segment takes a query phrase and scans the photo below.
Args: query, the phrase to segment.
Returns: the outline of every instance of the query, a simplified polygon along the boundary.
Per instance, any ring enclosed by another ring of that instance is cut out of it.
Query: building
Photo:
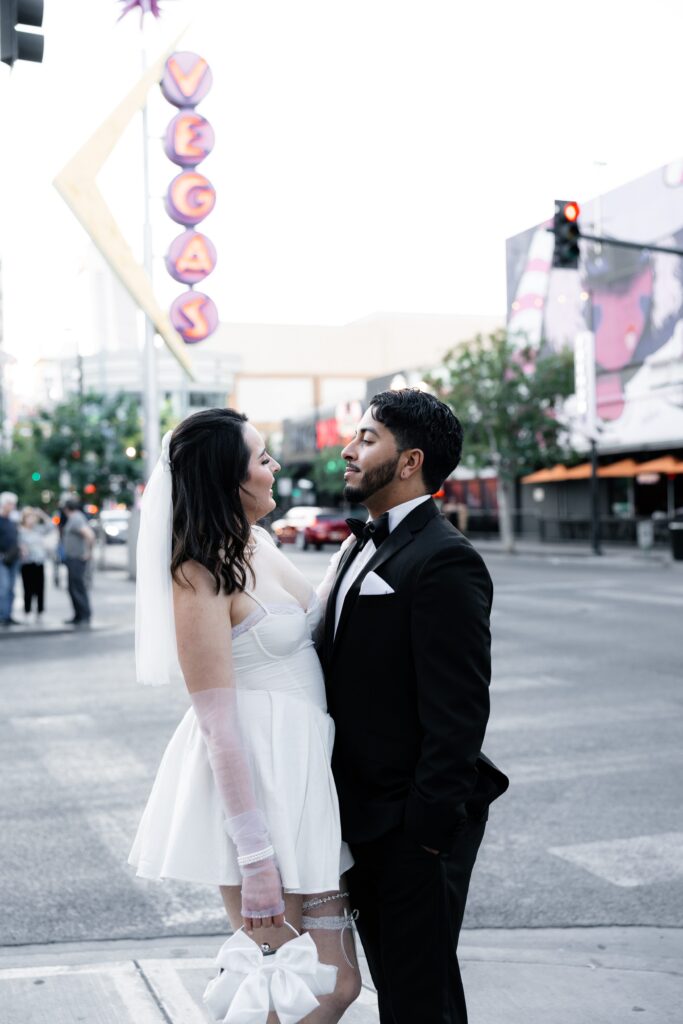
[[[197,380],[191,382],[165,348],[160,348],[158,363],[160,392],[179,416],[200,407],[228,404],[245,412],[263,433],[280,441],[284,420],[309,422],[312,440],[284,440],[283,456],[305,462],[315,453],[317,423],[325,420],[328,440],[331,421],[345,404],[364,401],[368,379],[394,373],[394,366],[414,367],[435,365],[447,350],[481,332],[490,332],[501,325],[498,317],[391,314],[378,313],[347,325],[335,326],[221,323],[214,335],[189,350]],[[106,334],[102,324],[102,344],[91,354],[72,353],[59,359],[43,359],[37,365],[36,395],[39,404],[62,400],[67,395],[91,389],[111,394],[119,391],[142,395],[142,357],[135,335],[128,326],[118,339]]]
[[[552,269],[553,236],[545,222],[507,240],[508,326],[510,333],[557,348],[574,344],[581,332],[590,331],[594,337],[596,381],[597,445],[600,467],[600,512],[605,536],[634,538],[636,520],[643,517],[665,520],[683,505],[683,260],[677,256],[584,241],[579,271]],[[641,243],[683,248],[683,161],[665,166],[581,206],[580,225],[583,233]],[[554,467],[550,478],[532,474],[520,489],[519,504],[528,521],[547,520],[546,526],[565,524],[565,532],[582,534],[589,515],[590,473],[585,466],[576,468]],[[589,443],[582,432],[575,401],[566,403],[576,450],[586,451]]]
[[[411,386],[418,383],[427,370],[438,365],[447,351],[465,343],[479,333],[488,334],[501,327],[501,319],[493,316],[379,314],[336,328],[308,328],[312,333],[307,340],[305,333],[299,336],[296,343],[301,347],[293,354],[300,364],[308,365],[315,375],[309,379],[308,396],[297,414],[284,418],[281,454],[285,462],[305,473],[321,449],[341,445],[350,437],[357,421],[372,395],[389,386]],[[315,378],[328,382],[316,395]],[[248,379],[248,368],[243,375]]]

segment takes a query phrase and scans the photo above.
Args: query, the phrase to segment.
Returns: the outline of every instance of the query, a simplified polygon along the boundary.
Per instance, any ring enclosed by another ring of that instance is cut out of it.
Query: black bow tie
[[[373,541],[375,547],[379,547],[382,542],[389,536],[389,516],[387,511],[376,519],[366,522],[362,520],[354,518],[346,519],[346,523],[356,538],[358,550],[361,550],[369,540]]]

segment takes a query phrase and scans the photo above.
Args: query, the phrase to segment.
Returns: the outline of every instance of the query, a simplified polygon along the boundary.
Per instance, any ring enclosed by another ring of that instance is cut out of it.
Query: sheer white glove
[[[241,913],[244,920],[274,918],[284,913],[285,909],[281,878],[276,860],[272,857],[264,860],[241,866],[242,880],[242,900]]]
[[[225,820],[225,828],[237,847],[242,883],[242,915],[245,919],[274,917],[285,912],[281,879],[270,838],[265,817],[260,810],[255,809]]]
[[[248,757],[239,727],[236,690],[230,687],[219,687],[190,693],[198,723],[207,746],[209,760],[225,814],[225,829],[235,844],[242,878],[242,914],[245,919],[273,917],[285,913],[281,881],[264,814],[256,805]]]

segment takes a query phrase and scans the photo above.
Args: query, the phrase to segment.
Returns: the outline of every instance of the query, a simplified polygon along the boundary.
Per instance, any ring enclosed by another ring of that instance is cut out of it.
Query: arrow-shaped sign
[[[151,281],[144,267],[137,262],[130,247],[119,228],[96,183],[96,177],[133,117],[143,108],[151,88],[159,82],[165,61],[176,49],[180,36],[144,74],[136,85],[55,178],[54,185],[134,300],[151,321],[171,352],[191,379],[195,379],[183,340],[173,327],[167,313],[161,309],[155,298]]]

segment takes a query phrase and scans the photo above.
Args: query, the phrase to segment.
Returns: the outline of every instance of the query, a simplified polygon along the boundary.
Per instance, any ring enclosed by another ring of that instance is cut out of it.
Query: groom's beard
[[[400,457],[398,453],[395,458],[388,460],[371,470],[365,471],[359,484],[355,486],[347,482],[344,489],[344,498],[351,502],[361,503],[388,485],[393,481]]]

